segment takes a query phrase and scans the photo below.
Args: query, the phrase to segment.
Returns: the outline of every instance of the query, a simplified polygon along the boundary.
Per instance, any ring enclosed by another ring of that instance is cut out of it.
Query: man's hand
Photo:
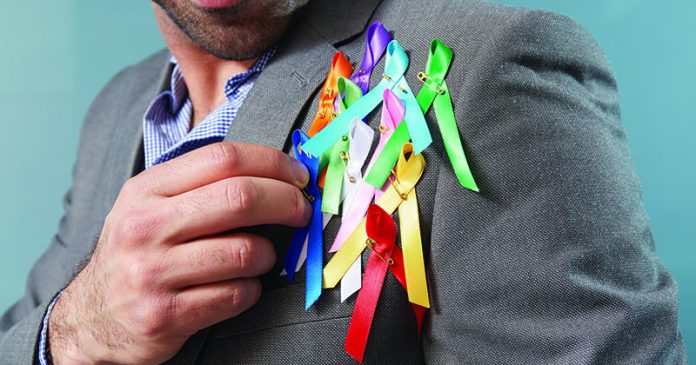
[[[218,143],[197,150],[143,172],[126,183],[106,219],[98,244],[89,262],[64,291],[55,306],[49,320],[49,336],[50,352],[56,364],[98,363],[122,363],[137,364],[160,363],[172,357],[190,336],[201,329],[241,313],[253,305],[261,294],[260,284],[255,277],[269,271],[275,263],[275,250],[266,238],[244,233],[223,233],[233,229],[262,224],[305,225],[311,217],[311,208],[299,189],[306,185],[309,176],[303,165],[280,151],[260,146],[229,143]]]

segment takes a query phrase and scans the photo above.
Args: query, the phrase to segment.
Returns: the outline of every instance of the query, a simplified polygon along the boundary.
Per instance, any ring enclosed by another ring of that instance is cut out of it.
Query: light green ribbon
[[[423,114],[433,105],[445,148],[459,182],[465,188],[478,192],[479,190],[470,169],[462,146],[456,121],[454,115],[451,99],[447,85],[444,79],[450,66],[453,55],[451,49],[438,39],[432,41],[424,72],[419,73],[418,77],[424,84],[416,98]],[[391,168],[397,160],[403,144],[408,143],[410,137],[408,128],[403,123],[395,131],[366,178],[366,182],[380,189],[391,173]]]
[[[336,215],[338,214],[341,201],[343,181],[345,168],[349,158],[348,152],[349,148],[349,139],[347,134],[344,134],[339,141],[335,143],[332,149],[326,150],[331,154],[328,158],[328,165],[322,198],[322,211]],[[361,88],[353,82],[345,77],[340,77],[337,82],[339,101],[338,105],[339,107],[338,114],[341,115],[346,109],[352,105],[363,96]],[[328,125],[335,122],[334,120]]]
[[[397,40],[393,40],[388,44],[385,65],[385,70],[382,80],[371,90],[330,123],[301,147],[311,155],[320,155],[329,148],[344,135],[348,132],[351,120],[356,117],[363,120],[382,100],[384,90],[388,88],[394,91],[406,106],[406,115],[405,119],[414,145],[414,151],[418,154],[431,144],[432,139],[423,115],[419,110],[417,101],[403,76],[408,66],[409,58]]]

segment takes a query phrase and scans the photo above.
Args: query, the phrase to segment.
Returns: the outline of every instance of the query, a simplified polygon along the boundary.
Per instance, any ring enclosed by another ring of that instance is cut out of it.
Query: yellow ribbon
[[[412,143],[405,143],[403,147],[394,171],[395,179],[388,190],[375,203],[391,215],[398,207],[401,223],[402,243],[404,255],[409,301],[425,307],[430,307],[428,297],[420,234],[415,186],[421,177],[425,167],[425,161],[422,155],[413,153],[413,147]],[[356,259],[363,251],[367,247],[366,243],[368,238],[365,229],[365,219],[363,219],[353,232],[324,268],[323,273],[323,288],[334,288]]]

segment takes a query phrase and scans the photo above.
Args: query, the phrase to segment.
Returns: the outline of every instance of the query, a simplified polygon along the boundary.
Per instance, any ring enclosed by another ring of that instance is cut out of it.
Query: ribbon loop
[[[332,121],[334,115],[334,100],[338,92],[337,85],[337,81],[341,76],[349,77],[352,71],[352,66],[343,53],[338,51],[333,55],[332,64],[319,97],[319,105],[318,110],[307,134],[311,136],[316,134]],[[320,152],[314,155],[321,156]]]
[[[351,78],[362,90],[365,95],[368,91],[372,71],[385,52],[387,45],[392,38],[386,28],[378,21],[374,21],[368,28],[366,34],[366,46],[361,65],[359,69]]]

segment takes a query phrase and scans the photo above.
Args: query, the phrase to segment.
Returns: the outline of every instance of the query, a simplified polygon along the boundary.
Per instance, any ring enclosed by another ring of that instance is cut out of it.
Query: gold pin
[[[302,192],[305,197],[311,202],[314,202],[315,198],[314,196],[307,193],[306,189],[302,189]]]
[[[366,238],[366,246],[373,250],[374,253],[388,265],[392,265],[394,264],[394,260],[390,257],[385,257],[383,256],[373,248],[376,242],[370,238]]]
[[[416,77],[426,86],[440,95],[443,95],[445,92],[444,88],[436,82],[431,79],[427,74],[423,72],[419,72]],[[434,84],[435,86],[432,85]]]
[[[384,124],[380,124],[379,129],[380,133],[382,134],[386,134],[388,132],[389,128],[385,125]]]

